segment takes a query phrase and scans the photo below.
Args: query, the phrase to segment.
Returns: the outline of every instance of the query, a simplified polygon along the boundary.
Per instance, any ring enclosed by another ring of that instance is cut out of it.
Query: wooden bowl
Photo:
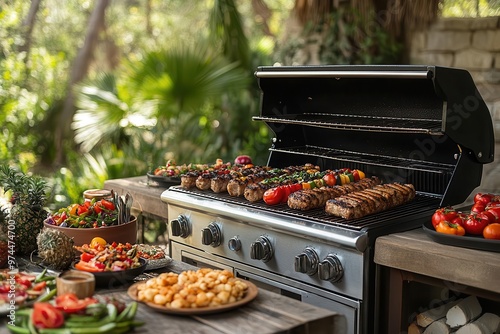
[[[79,299],[83,299],[87,297],[91,297],[94,295],[96,282],[93,274],[76,270],[69,270],[61,273],[56,279],[57,295],[62,295],[66,293],[74,293]]]
[[[43,227],[59,230],[68,236],[74,239],[74,246],[81,246],[84,244],[89,244],[94,237],[101,237],[111,244],[112,242],[121,243],[127,243],[135,244],[137,241],[137,218],[131,215],[131,220],[127,223],[121,225],[109,226],[97,228],[76,228],[62,227],[50,224],[45,222]]]

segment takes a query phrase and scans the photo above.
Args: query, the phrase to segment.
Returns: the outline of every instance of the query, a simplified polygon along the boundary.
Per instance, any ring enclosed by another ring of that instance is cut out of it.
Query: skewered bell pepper
[[[436,231],[440,233],[455,235],[461,236],[465,235],[465,229],[461,226],[459,224],[455,224],[448,221],[441,221],[440,223],[435,226]]]

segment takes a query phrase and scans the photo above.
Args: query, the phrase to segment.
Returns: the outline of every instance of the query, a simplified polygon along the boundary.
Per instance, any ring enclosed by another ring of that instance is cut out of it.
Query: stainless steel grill
[[[238,276],[254,281],[260,286],[318,306],[329,308],[345,315],[347,333],[377,333],[378,280],[373,259],[374,246],[377,236],[420,227],[438,206],[461,204],[481,181],[483,164],[493,161],[494,141],[491,117],[469,74],[465,70],[428,66],[315,66],[311,67],[260,67],[255,73],[261,89],[261,113],[253,119],[265,122],[274,133],[267,165],[278,168],[309,163],[328,169],[350,168],[363,170],[368,175],[377,176],[385,182],[412,183],[418,194],[412,202],[393,209],[354,220],[347,220],[327,215],[322,208],[303,212],[289,209],[287,205],[268,206],[262,202],[253,203],[225,194],[172,187],[162,194],[162,199],[168,204],[170,249],[173,258],[197,265],[230,269]]]

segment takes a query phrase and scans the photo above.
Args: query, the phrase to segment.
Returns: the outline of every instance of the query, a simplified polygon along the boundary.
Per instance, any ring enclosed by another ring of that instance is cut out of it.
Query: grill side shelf
[[[252,120],[259,121],[263,121],[269,123],[303,125],[320,127],[343,130],[354,130],[383,132],[416,133],[435,135],[444,135],[441,128],[442,120],[405,119],[384,117],[373,117],[354,115],[337,115],[305,114],[303,115],[288,115],[281,117],[270,117],[254,116]]]

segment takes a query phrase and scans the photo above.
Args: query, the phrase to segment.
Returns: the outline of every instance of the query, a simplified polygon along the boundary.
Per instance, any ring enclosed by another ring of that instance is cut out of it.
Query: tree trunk
[[[29,11],[27,16],[23,22],[23,31],[24,43],[19,48],[19,52],[26,52],[24,60],[25,64],[28,60],[28,57],[31,45],[32,33],[34,28],[36,17],[41,1],[42,0],[32,0]]]
[[[56,163],[61,165],[64,159],[64,141],[67,139],[72,119],[75,111],[73,89],[74,85],[84,79],[87,73],[93,57],[94,51],[98,41],[99,33],[103,28],[105,23],[105,12],[110,2],[109,0],[101,0],[97,1],[89,20],[86,37],[82,48],[80,49],[73,65],[67,95],[62,112],[60,116],[55,136],[55,145],[57,149]]]

